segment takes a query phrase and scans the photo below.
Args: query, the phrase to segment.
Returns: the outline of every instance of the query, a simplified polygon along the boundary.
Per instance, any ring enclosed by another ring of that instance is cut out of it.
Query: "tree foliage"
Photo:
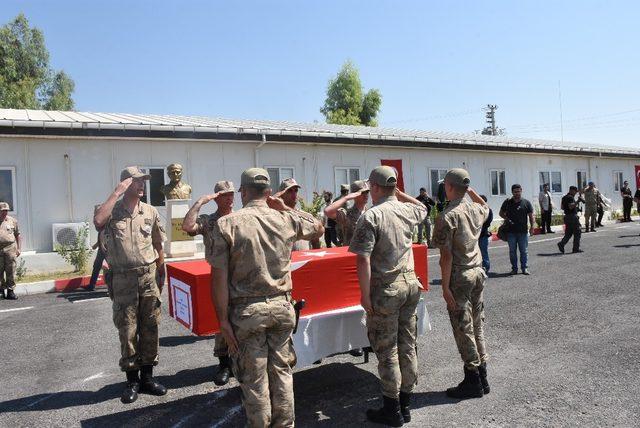
[[[7,108],[61,110],[71,110],[74,106],[72,95],[75,85],[72,79],[63,71],[55,71],[49,67],[49,54],[45,45],[44,35],[39,29],[30,27],[27,18],[21,13],[14,20],[0,28],[0,107]]]
[[[320,110],[325,116],[327,123],[336,124],[356,125],[377,126],[377,115],[380,109],[382,101],[382,97],[380,93],[377,89],[371,89],[365,95],[363,90],[358,71],[351,61],[347,61],[334,79],[330,79],[327,90],[327,96],[323,108]]]

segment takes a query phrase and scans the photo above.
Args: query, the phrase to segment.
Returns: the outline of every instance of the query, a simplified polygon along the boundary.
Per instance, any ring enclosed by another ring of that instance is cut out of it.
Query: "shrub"
[[[16,278],[19,282],[26,274],[28,269],[25,267],[26,261],[22,258],[20,258],[17,265],[15,273]]]
[[[77,238],[68,244],[55,244],[55,251],[68,263],[73,266],[76,272],[83,272],[87,266],[92,253],[91,248],[85,243],[89,234],[89,227],[87,223],[79,229]]]

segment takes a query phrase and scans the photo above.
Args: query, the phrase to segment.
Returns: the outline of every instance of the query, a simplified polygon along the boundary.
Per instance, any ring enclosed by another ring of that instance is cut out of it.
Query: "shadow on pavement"
[[[634,234],[636,235],[622,235],[618,237],[620,238],[636,238],[640,235]]]
[[[628,244],[624,245],[615,245],[612,247],[617,248],[627,248],[636,247],[640,247],[640,244]]]
[[[42,411],[55,410],[78,406],[95,404],[103,402],[120,396],[125,382],[118,382],[118,383],[107,385],[96,391],[65,391],[54,393],[46,393],[0,402],[0,413],[7,412]]]
[[[440,285],[442,284],[442,280],[440,279],[433,279],[430,284],[433,285]]]
[[[560,256],[564,255],[564,254],[558,251],[557,252],[549,253],[537,253],[537,256],[545,257],[549,257]],[[570,253],[570,251],[566,253],[566,254]]]
[[[214,338],[214,336],[194,336],[191,335],[187,336],[175,336],[161,337],[159,340],[159,345],[162,347],[174,347],[182,345],[191,344],[204,340],[210,340]],[[212,360],[213,362],[213,355]]]
[[[488,274],[488,278],[503,278],[513,276],[510,272],[501,273],[489,272]]]
[[[426,392],[419,392],[413,394],[413,399],[412,408],[416,409],[429,406],[457,403],[461,401],[461,400],[448,397],[445,391],[430,391]]]
[[[68,293],[62,293],[57,295],[56,297],[65,299],[72,303],[78,301],[109,297],[108,296],[108,292],[105,290],[95,290],[93,291],[87,291]]]

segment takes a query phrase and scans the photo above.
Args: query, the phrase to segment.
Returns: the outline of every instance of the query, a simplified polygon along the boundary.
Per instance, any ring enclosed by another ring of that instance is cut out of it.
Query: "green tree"
[[[330,80],[327,89],[327,96],[323,108],[320,110],[325,116],[327,123],[336,124],[356,125],[377,126],[377,115],[380,109],[382,101],[382,97],[380,93],[377,89],[371,89],[365,95],[363,90],[358,71],[351,61],[347,61],[335,78]]]
[[[27,18],[21,13],[14,20],[0,28],[0,108],[46,109],[50,110],[57,109],[71,110],[75,106],[71,96],[74,90],[75,85],[72,79],[63,71],[56,72],[49,67],[49,54],[45,45],[44,35],[39,29],[30,27]]]

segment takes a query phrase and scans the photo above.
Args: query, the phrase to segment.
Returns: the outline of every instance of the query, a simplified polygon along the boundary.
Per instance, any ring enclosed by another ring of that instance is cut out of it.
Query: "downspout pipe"
[[[264,146],[267,142],[266,135],[265,133],[262,133],[262,140],[254,149],[254,167],[259,167],[259,152],[260,148]]]

